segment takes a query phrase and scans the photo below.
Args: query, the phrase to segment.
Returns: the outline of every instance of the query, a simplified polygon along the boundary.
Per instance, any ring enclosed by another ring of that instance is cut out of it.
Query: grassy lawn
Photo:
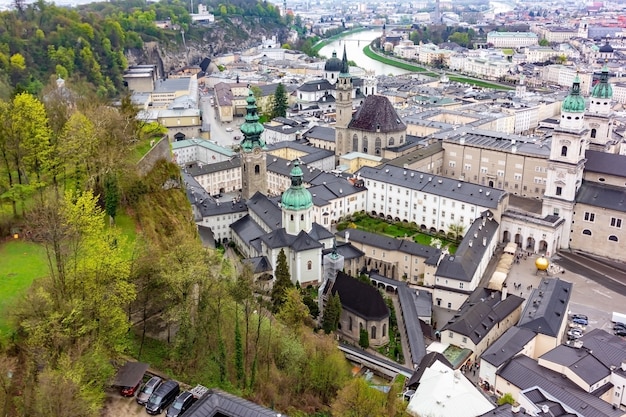
[[[475,85],[480,87],[496,89],[501,90],[511,90],[514,88],[501,85],[488,82],[460,76],[448,75],[449,80],[467,84]]]
[[[389,236],[397,238],[412,237],[414,241],[422,245],[431,246],[431,242],[433,238],[440,240],[443,247],[448,247],[449,253],[453,254],[456,252],[458,244],[454,241],[437,236],[432,236],[417,229],[415,225],[399,222],[390,223],[383,219],[369,216],[365,214],[356,214],[350,222],[342,222],[337,225],[338,230],[342,230],[349,227],[355,228],[375,233]]]
[[[409,71],[423,73],[423,75],[434,77],[439,77],[436,73],[431,72],[427,69],[419,66],[403,62],[381,56],[372,51],[370,45],[366,45],[363,49],[364,54],[370,58],[398,68],[404,69]]]
[[[506,55],[512,55],[510,56],[514,55],[514,50],[512,49],[502,49],[503,54]]]
[[[14,302],[18,300],[27,290],[35,279],[48,275],[48,267],[44,248],[34,243],[27,242],[20,240],[12,240],[4,243],[0,244],[0,339],[4,339],[10,334],[11,330],[9,319],[9,312]]]

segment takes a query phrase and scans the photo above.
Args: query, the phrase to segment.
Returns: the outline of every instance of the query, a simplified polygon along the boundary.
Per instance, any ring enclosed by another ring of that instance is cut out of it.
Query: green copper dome
[[[293,161],[293,166],[290,173],[291,177],[291,185],[282,195],[281,204],[283,208],[291,210],[304,210],[309,208],[313,205],[311,193],[303,186],[303,172],[298,161]]]
[[[565,99],[562,104],[562,111],[571,112],[584,112],[586,107],[584,98],[580,94],[580,80],[577,74],[576,76],[569,94]]]
[[[607,99],[611,99],[613,94],[612,86],[608,82],[609,75],[607,66],[605,65],[602,70],[600,78],[600,82],[595,85],[592,91],[592,97],[596,98]]]
[[[265,143],[260,137],[264,129],[263,125],[259,122],[259,117],[257,111],[256,100],[251,89],[246,100],[247,101],[245,121],[240,128],[241,131],[244,137],[241,143],[242,150],[245,152],[251,152],[256,147],[265,148]]]

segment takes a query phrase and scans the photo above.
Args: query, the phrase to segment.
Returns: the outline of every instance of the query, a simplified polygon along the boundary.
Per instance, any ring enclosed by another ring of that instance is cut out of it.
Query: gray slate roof
[[[442,329],[455,332],[471,339],[474,344],[478,344],[491,330],[522,304],[524,300],[520,297],[513,295],[507,296],[505,300],[501,300],[501,292],[479,287],[474,290],[455,315]]]
[[[481,356],[482,359],[498,368],[507,361],[521,352],[525,345],[533,339],[537,335],[532,330],[515,326],[509,329],[488,348],[484,352]]]
[[[253,273],[256,274],[266,272],[272,272],[273,270],[272,266],[269,260],[266,256],[255,257],[251,258],[243,259],[242,263],[250,265]]]
[[[372,246],[383,249],[400,251],[414,255],[420,256],[426,258],[437,256],[441,253],[440,249],[433,247],[419,244],[412,241],[408,241],[369,232],[357,229],[347,229],[337,233],[337,235],[345,239],[348,232],[349,239],[359,243],[363,243]]]
[[[282,228],[282,210],[266,196],[260,192],[257,191],[247,202],[248,209],[265,222],[269,229]]]
[[[306,139],[311,138],[322,140],[329,142],[335,142],[335,129],[333,128],[321,126],[312,126],[308,131],[304,132],[302,136]]]
[[[398,297],[401,309],[401,313],[405,324],[406,333],[409,345],[412,363],[420,363],[426,354],[426,345],[420,323],[419,316],[417,310],[417,299],[416,290],[410,288],[404,283],[398,286]]]
[[[583,346],[593,352],[593,356],[597,358],[601,362],[610,369],[613,366],[620,368],[621,364],[626,361],[626,340],[620,337],[609,333],[602,329],[594,328],[586,333],[579,340],[583,342]]]
[[[222,391],[218,389],[211,389],[190,408],[185,413],[185,417],[276,417],[279,415],[287,417],[285,414],[281,414],[274,411],[251,402],[244,399]]]
[[[482,259],[489,246],[492,239],[497,239],[497,232],[499,225],[490,212],[481,213],[481,216],[474,220],[457,249],[455,255],[446,255],[439,264],[436,271],[436,276],[469,282],[471,282]]]
[[[507,193],[502,190],[470,183],[409,169],[406,169],[388,164],[381,167],[363,167],[358,172],[363,178],[387,183],[455,200],[488,208],[496,208],[501,200]]]
[[[424,371],[438,361],[448,367],[452,370],[453,366],[447,359],[444,355],[438,352],[430,352],[423,357],[420,361],[417,367],[412,375],[406,384],[407,387],[414,389],[418,386]]]
[[[310,92],[328,90],[334,90],[335,86],[330,83],[327,79],[319,79],[306,82],[297,88],[298,91],[306,92]]]
[[[568,282],[558,279],[547,278],[542,280],[538,287],[533,290],[527,302],[517,325],[548,336],[557,337],[563,320],[567,320],[567,310],[571,296],[572,284]]]
[[[364,254],[362,251],[355,247],[350,243],[343,243],[337,242],[336,249],[338,254],[344,257],[345,260],[357,259],[363,256]],[[333,248],[327,248],[322,250],[322,254],[325,255],[331,253],[333,250]]]
[[[584,153],[587,160],[585,163],[585,171],[622,177],[626,177],[626,155],[611,154],[599,151],[588,150]]]
[[[348,128],[375,133],[377,131],[385,133],[392,132],[400,132],[406,130],[406,126],[399,116],[391,103],[387,97],[376,95],[370,95],[365,98],[363,103],[354,116],[349,124]]]
[[[586,417],[621,417],[623,413],[619,410],[613,410],[611,405],[603,400],[584,391],[568,379],[562,377],[560,373],[542,367],[534,360],[524,355],[518,355],[496,372],[496,374],[520,389],[524,390],[535,387],[540,387],[563,404],[568,406]]]
[[[243,242],[250,242],[256,239],[265,234],[265,232],[248,214],[239,219],[230,225],[230,227],[235,234],[238,235]]]
[[[596,358],[585,349],[572,347],[568,345],[562,344],[542,355],[539,359],[543,360],[563,366],[567,368],[588,384],[593,385],[599,382],[604,378],[608,377],[611,373],[610,369],[605,366]]]
[[[576,202],[606,209],[622,212],[626,212],[626,189],[622,187],[586,181],[583,181],[576,197]]]
[[[381,320],[389,317],[389,310],[379,291],[373,286],[350,276],[339,270],[331,289],[333,295],[338,293],[341,301],[342,307],[346,310],[351,312],[367,320]]]

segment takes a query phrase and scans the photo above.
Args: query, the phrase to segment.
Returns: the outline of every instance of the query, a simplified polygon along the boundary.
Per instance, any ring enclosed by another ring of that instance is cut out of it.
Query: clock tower
[[[242,194],[243,199],[249,199],[258,191],[266,194],[268,189],[267,182],[266,153],[266,147],[265,142],[261,139],[261,135],[264,130],[263,126],[259,121],[259,117],[257,111],[256,100],[252,91],[250,89],[247,99],[246,113],[245,120],[240,129],[243,135],[243,139],[241,143]]]

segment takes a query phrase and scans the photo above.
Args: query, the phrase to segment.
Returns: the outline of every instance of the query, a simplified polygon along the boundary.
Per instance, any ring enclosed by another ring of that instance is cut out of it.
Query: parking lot
[[[579,274],[577,269],[572,267],[571,263],[562,262],[558,255],[553,258],[553,262],[565,269],[564,273],[553,275],[552,278],[557,278],[573,283],[573,290],[570,300],[570,313],[586,315],[589,323],[585,327],[585,331],[597,328],[603,329],[612,334],[613,324],[611,320],[613,311],[626,313],[626,285],[624,291],[618,292],[608,289],[589,277]],[[546,277],[545,273],[537,273],[535,263],[538,255],[532,255],[525,259],[521,259],[519,264],[514,264],[506,280],[508,288],[513,288],[513,283],[521,284],[521,288],[515,294],[527,298],[532,290],[531,285],[535,288],[542,278]]]

